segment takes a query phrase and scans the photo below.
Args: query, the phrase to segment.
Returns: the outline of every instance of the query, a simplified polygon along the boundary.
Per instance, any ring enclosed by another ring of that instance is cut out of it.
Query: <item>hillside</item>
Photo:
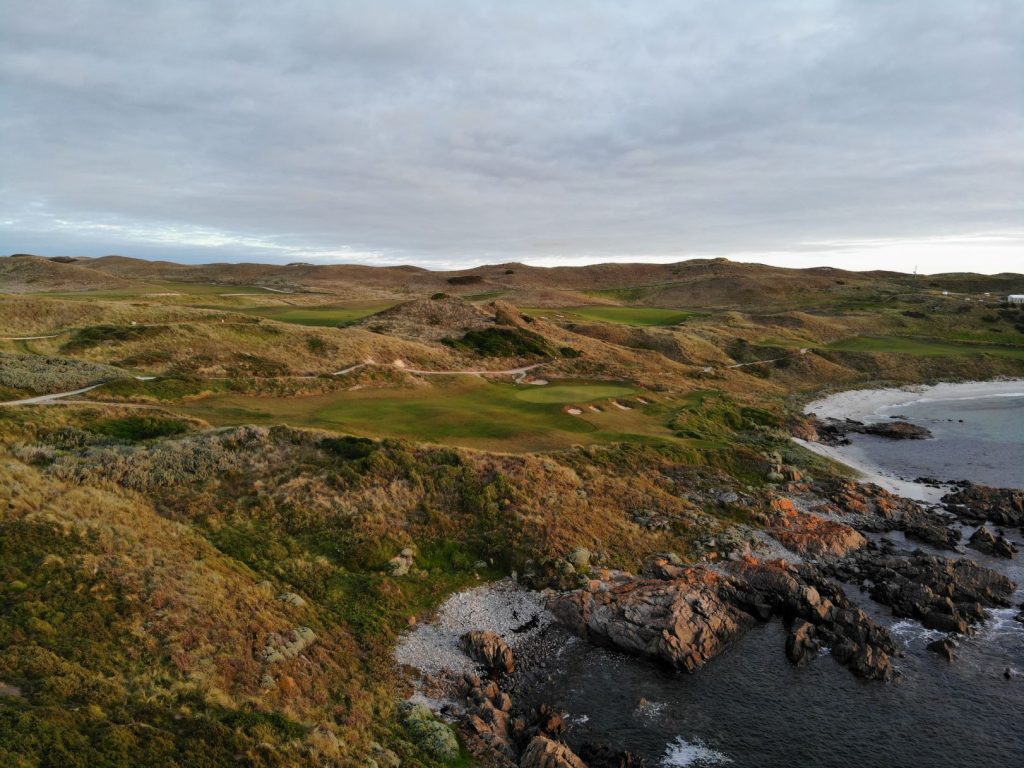
[[[94,271],[82,266],[82,262],[64,263],[40,257],[27,255],[11,257],[0,258],[0,293],[29,293],[43,291],[88,291],[116,289],[129,286],[130,282],[114,274]]]
[[[667,265],[613,265],[545,270],[510,264],[448,274],[401,268],[168,264],[108,256],[82,263],[6,258],[1,267],[22,282],[0,300],[0,550],[0,759],[3,765],[168,766],[508,768],[509,762],[484,746],[473,719],[411,719],[401,702],[430,686],[394,662],[395,643],[454,592],[508,576],[570,596],[582,584],[604,594],[616,568],[645,575],[654,567],[720,574],[719,566],[756,569],[789,546],[811,558],[867,539],[849,527],[802,511],[841,502],[856,511],[875,491],[850,481],[846,471],[791,442],[791,431],[814,431],[798,408],[820,392],[861,386],[1024,375],[1024,313],[984,294],[1016,277],[940,276],[923,283],[912,276],[771,268],[712,261]],[[886,676],[888,656],[877,655],[860,672]],[[816,588],[838,601],[841,589],[819,574]],[[515,718],[536,717],[516,702]],[[884,497],[878,509],[903,509]]]

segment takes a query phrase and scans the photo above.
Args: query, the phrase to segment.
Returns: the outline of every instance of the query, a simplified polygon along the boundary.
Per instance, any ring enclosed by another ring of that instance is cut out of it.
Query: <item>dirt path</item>
[[[0,406],[12,406],[35,405],[51,404],[55,401],[90,391],[102,385],[101,383],[70,391],[50,394],[14,401],[0,402]]]
[[[154,407],[146,404],[124,403],[113,401],[71,400],[65,399],[82,394],[102,386],[108,382],[102,382],[74,390],[37,396],[20,400],[0,402],[0,407],[5,406],[11,407],[29,405],[74,404],[110,405],[128,407]],[[148,381],[157,378],[153,376],[135,376],[134,378],[140,381]]]
[[[772,363],[792,357],[795,355],[802,355],[806,354],[808,350],[803,348],[798,351],[790,353],[781,357],[744,363],[736,364],[725,366],[726,369],[732,369],[762,364]]]
[[[513,376],[517,382],[522,382],[528,372],[548,364],[550,361],[504,370],[431,370],[413,369],[394,363],[388,364],[364,363],[356,364],[335,372],[335,376],[344,375],[371,365],[385,365],[410,374],[430,376],[435,375],[463,375],[486,376]]]
[[[457,375],[496,376],[510,375],[515,377],[517,381],[523,379],[528,372],[549,363],[545,362],[504,370],[424,370],[404,368],[399,369],[409,373],[420,375]]]

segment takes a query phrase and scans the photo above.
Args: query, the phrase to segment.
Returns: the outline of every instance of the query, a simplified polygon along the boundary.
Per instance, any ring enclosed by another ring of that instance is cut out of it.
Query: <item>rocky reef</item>
[[[958,489],[944,496],[942,501],[948,511],[965,521],[979,523],[987,521],[1003,526],[1022,528],[1024,532],[1024,490],[1016,489],[994,488],[964,481],[956,484]]]

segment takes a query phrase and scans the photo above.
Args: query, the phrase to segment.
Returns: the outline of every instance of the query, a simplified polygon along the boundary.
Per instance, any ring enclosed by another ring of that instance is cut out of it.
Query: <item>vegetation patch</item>
[[[163,377],[149,380],[127,379],[111,382],[95,391],[96,396],[107,396],[115,398],[153,400],[170,402],[203,395],[229,391],[233,388],[231,382],[221,379],[205,379],[194,377]]]
[[[485,357],[516,357],[547,356],[551,355],[551,349],[544,337],[534,332],[519,328],[488,328],[468,331],[461,339],[443,339],[442,344],[457,349],[465,349]]]
[[[179,435],[188,431],[189,426],[185,421],[156,416],[133,416],[129,417],[105,419],[86,426],[86,430],[120,440],[134,441]]]
[[[0,387],[5,387],[11,390],[23,390],[39,394],[61,392],[77,389],[106,380],[127,378],[128,373],[116,367],[72,359],[34,355],[18,355],[0,354]]]
[[[81,352],[103,344],[136,341],[155,338],[162,335],[168,330],[166,326],[148,325],[95,325],[77,329],[69,340],[62,345],[61,350],[66,353],[72,353]]]
[[[591,307],[578,307],[567,309],[565,312],[587,320],[622,324],[642,327],[678,325],[693,317],[693,313],[678,310],[647,307],[609,307],[593,306]]]
[[[1024,360],[1024,346],[959,343],[926,338],[890,336],[861,336],[844,339],[827,345],[828,349],[839,351],[864,352],[902,354],[923,357],[940,357],[984,354]]]
[[[388,305],[344,305],[333,304],[298,308],[292,306],[240,308],[232,311],[244,314],[256,316],[282,322],[315,327],[335,327],[348,325],[387,308]]]

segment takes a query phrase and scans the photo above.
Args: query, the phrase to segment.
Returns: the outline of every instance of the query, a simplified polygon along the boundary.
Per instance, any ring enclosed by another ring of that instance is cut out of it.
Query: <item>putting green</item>
[[[558,384],[560,385],[530,386],[515,393],[516,399],[531,403],[554,404],[585,403],[607,398],[624,397],[636,394],[637,390],[627,385],[607,384]]]
[[[562,314],[591,321],[645,327],[678,325],[694,315],[692,313],[679,310],[645,307],[599,306],[579,306],[556,309],[533,309],[525,310],[530,314],[543,315],[553,315]]]

